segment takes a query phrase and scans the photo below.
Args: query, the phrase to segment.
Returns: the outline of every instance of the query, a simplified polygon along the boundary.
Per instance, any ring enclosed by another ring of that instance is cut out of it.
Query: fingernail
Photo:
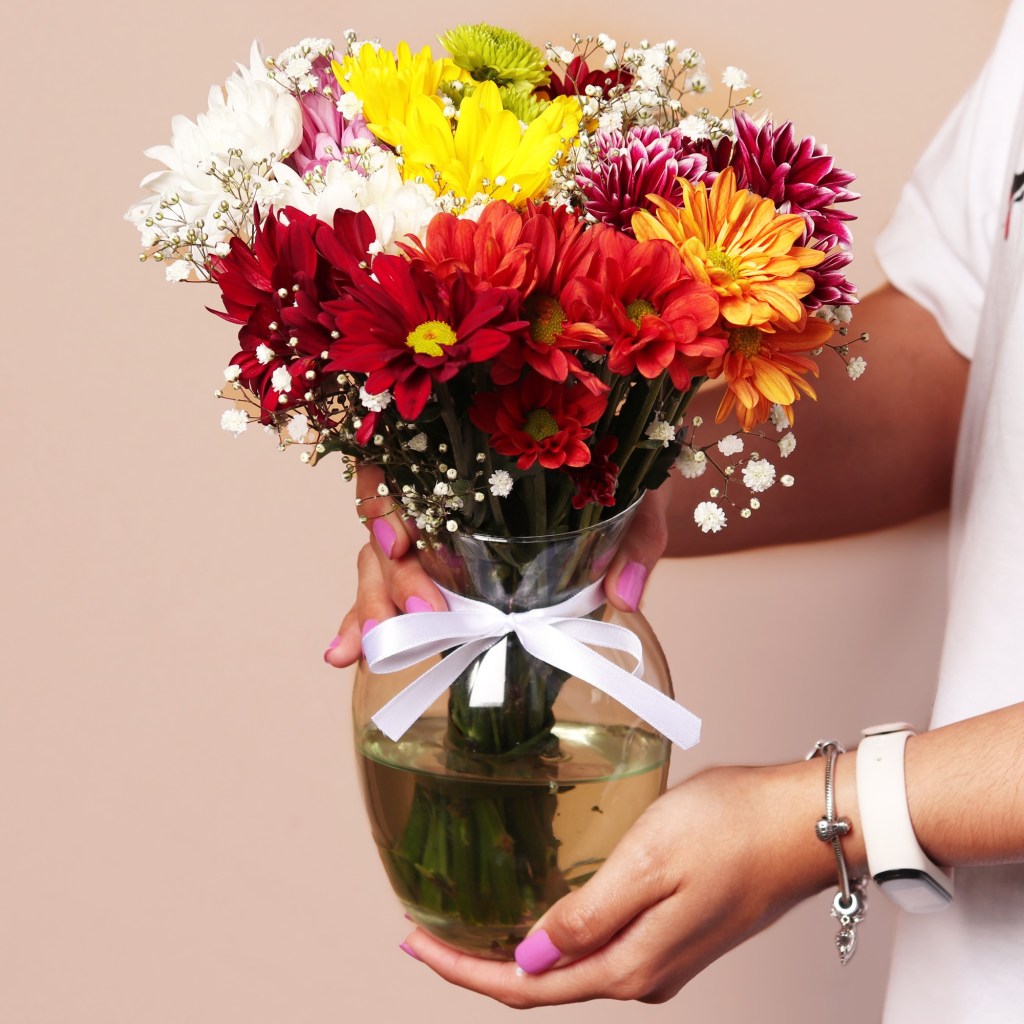
[[[364,637],[374,628],[378,625],[378,620],[370,618],[363,623],[361,630],[361,635]]]
[[[562,956],[561,952],[552,942],[546,931],[540,930],[529,935],[515,950],[515,959],[518,965],[528,974],[535,974],[542,973],[552,967]]]
[[[405,610],[409,613],[416,613],[433,611],[432,607],[427,601],[416,595],[412,595],[407,600],[405,604]]]
[[[373,524],[372,531],[387,558],[391,559],[397,537],[393,527],[384,519],[376,519]]]
[[[616,581],[616,591],[619,597],[630,609],[635,611],[638,607],[648,573],[647,569],[640,562],[631,561],[625,566]]]
[[[406,942],[401,942],[399,948],[414,959],[421,962],[421,958],[416,953]]]
[[[341,640],[340,635],[335,635],[324,652],[323,656],[325,661],[328,661],[328,654],[332,651],[340,644]]]

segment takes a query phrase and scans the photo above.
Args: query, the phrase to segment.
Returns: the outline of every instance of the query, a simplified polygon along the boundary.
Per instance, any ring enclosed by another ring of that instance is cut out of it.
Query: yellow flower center
[[[416,353],[436,357],[444,355],[444,348],[449,347],[456,343],[458,339],[456,333],[447,322],[432,320],[423,323],[408,333],[406,343]]]
[[[707,250],[707,262],[713,266],[723,271],[727,274],[734,280],[738,279],[740,275],[740,269],[737,261],[716,244],[712,244]]]
[[[761,346],[760,336],[761,332],[755,327],[741,327],[730,332],[729,346],[731,350],[738,353],[749,360],[759,353]]]
[[[539,296],[528,299],[523,313],[530,322],[530,336],[534,342],[553,345],[561,332],[567,318],[564,310],[555,298],[548,296]]]
[[[525,432],[536,441],[541,441],[556,434],[558,430],[558,423],[547,409],[542,408],[534,410],[530,413],[523,427]]]
[[[645,299],[637,299],[626,305],[626,314],[638,329],[641,327],[643,319],[647,316],[655,314],[656,310],[652,303]]]

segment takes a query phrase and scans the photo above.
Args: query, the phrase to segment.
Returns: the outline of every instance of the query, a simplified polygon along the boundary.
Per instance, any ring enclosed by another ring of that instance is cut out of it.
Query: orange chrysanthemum
[[[711,284],[720,296],[721,313],[728,326],[757,327],[766,324],[785,324],[801,327],[808,313],[800,300],[814,289],[814,281],[802,271],[823,262],[824,252],[794,244],[805,231],[805,223],[799,215],[777,213],[772,201],[736,187],[735,173],[730,166],[720,173],[710,191],[703,183],[695,186],[682,178],[683,204],[679,208],[659,196],[648,197],[657,209],[656,216],[644,210],[633,215],[633,229],[637,239],[664,238],[676,244],[694,278]]]
[[[817,377],[818,367],[814,360],[805,355],[827,343],[832,336],[833,328],[819,317],[808,317],[799,329],[788,325],[780,330],[744,326],[730,329],[728,348],[707,370],[710,377],[725,376],[726,388],[715,418],[721,423],[732,411],[743,429],[750,430],[769,417],[773,404],[782,405],[791,423],[793,419],[792,405],[803,393],[814,399],[816,393],[804,377],[809,373]]]

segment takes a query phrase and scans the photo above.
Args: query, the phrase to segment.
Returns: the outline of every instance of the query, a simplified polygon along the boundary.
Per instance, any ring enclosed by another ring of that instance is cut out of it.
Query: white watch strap
[[[871,875],[887,894],[906,910],[921,912],[942,909],[952,901],[953,884],[950,875],[932,862],[921,848],[913,829],[907,801],[904,758],[906,741],[915,730],[901,723],[866,730],[857,752],[857,789],[861,826]]]

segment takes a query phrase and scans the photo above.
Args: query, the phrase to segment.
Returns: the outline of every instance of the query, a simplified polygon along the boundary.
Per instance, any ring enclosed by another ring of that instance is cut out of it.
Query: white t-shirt
[[[951,343],[973,361],[959,443],[952,505],[949,616],[932,722],[935,727],[1024,700],[1024,0],[1013,0],[996,49],[985,70],[932,143],[906,187],[893,219],[878,242],[878,255],[891,282],[934,314]],[[937,914],[900,916],[885,1015],[886,1024],[1007,1024],[1024,1021],[1024,864],[957,870],[954,906]]]

